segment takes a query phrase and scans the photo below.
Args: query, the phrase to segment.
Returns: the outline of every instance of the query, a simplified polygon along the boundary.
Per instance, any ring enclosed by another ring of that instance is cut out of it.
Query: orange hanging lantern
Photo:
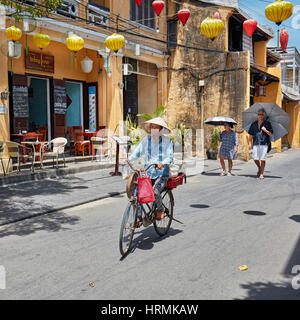
[[[204,36],[205,36],[209,38],[213,41],[217,36],[221,34],[224,28],[224,23],[221,19],[211,18],[213,17],[209,17],[202,21],[200,28],[201,32]]]
[[[67,48],[71,51],[71,67],[73,64],[73,51],[75,55],[75,64],[76,62],[76,53],[84,47],[84,39],[75,34],[71,33],[66,40],[66,44]]]
[[[125,43],[125,37],[119,34],[115,33],[110,36],[106,38],[105,43],[106,47],[111,50],[115,52],[116,53],[121,49],[122,49]]]

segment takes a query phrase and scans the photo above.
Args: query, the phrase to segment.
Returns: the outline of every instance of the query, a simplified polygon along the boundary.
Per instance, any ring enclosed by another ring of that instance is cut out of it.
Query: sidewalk
[[[69,165],[69,168],[55,169],[47,169],[47,177],[41,180],[30,179],[24,182],[0,186],[0,225],[4,225],[37,216],[51,213],[105,198],[117,196],[125,193],[127,180],[123,180],[122,177],[114,176],[110,176],[109,172],[115,170],[109,169],[105,169],[102,165],[94,163],[90,164],[77,164],[73,166]],[[204,173],[219,170],[221,169],[219,160],[205,160],[204,169]],[[234,166],[241,166],[247,162],[236,160]],[[42,175],[46,173],[37,172],[36,174]],[[272,157],[276,155],[268,155],[268,157]]]

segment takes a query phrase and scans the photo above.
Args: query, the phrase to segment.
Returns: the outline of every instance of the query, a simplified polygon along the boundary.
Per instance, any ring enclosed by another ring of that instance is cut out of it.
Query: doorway
[[[66,126],[67,128],[71,126],[82,126],[83,128],[83,92],[82,83],[78,82],[76,82],[66,81],[67,106],[66,119]]]
[[[50,107],[49,84],[49,79],[40,78],[34,77],[28,77],[29,86],[28,87],[28,97],[29,113],[29,117],[28,130],[33,132],[37,132],[38,127],[47,127],[47,131],[48,137],[46,139],[50,140],[51,131],[50,122],[51,124],[50,117]]]

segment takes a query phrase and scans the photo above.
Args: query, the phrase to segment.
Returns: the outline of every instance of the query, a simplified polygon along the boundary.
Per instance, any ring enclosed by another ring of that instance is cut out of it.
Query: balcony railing
[[[99,8],[92,5],[88,5],[88,20],[92,22],[97,25],[97,24],[99,25],[108,26],[109,20],[108,18],[109,14],[109,9],[105,10]]]

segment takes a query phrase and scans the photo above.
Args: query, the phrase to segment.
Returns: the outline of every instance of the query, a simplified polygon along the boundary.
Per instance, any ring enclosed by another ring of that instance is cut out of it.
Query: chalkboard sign
[[[17,118],[25,118],[29,117],[29,113],[28,94],[28,87],[26,86],[12,86],[12,93],[13,105],[14,117]]]
[[[67,105],[66,88],[63,86],[54,86],[54,113],[57,114],[66,114]]]

